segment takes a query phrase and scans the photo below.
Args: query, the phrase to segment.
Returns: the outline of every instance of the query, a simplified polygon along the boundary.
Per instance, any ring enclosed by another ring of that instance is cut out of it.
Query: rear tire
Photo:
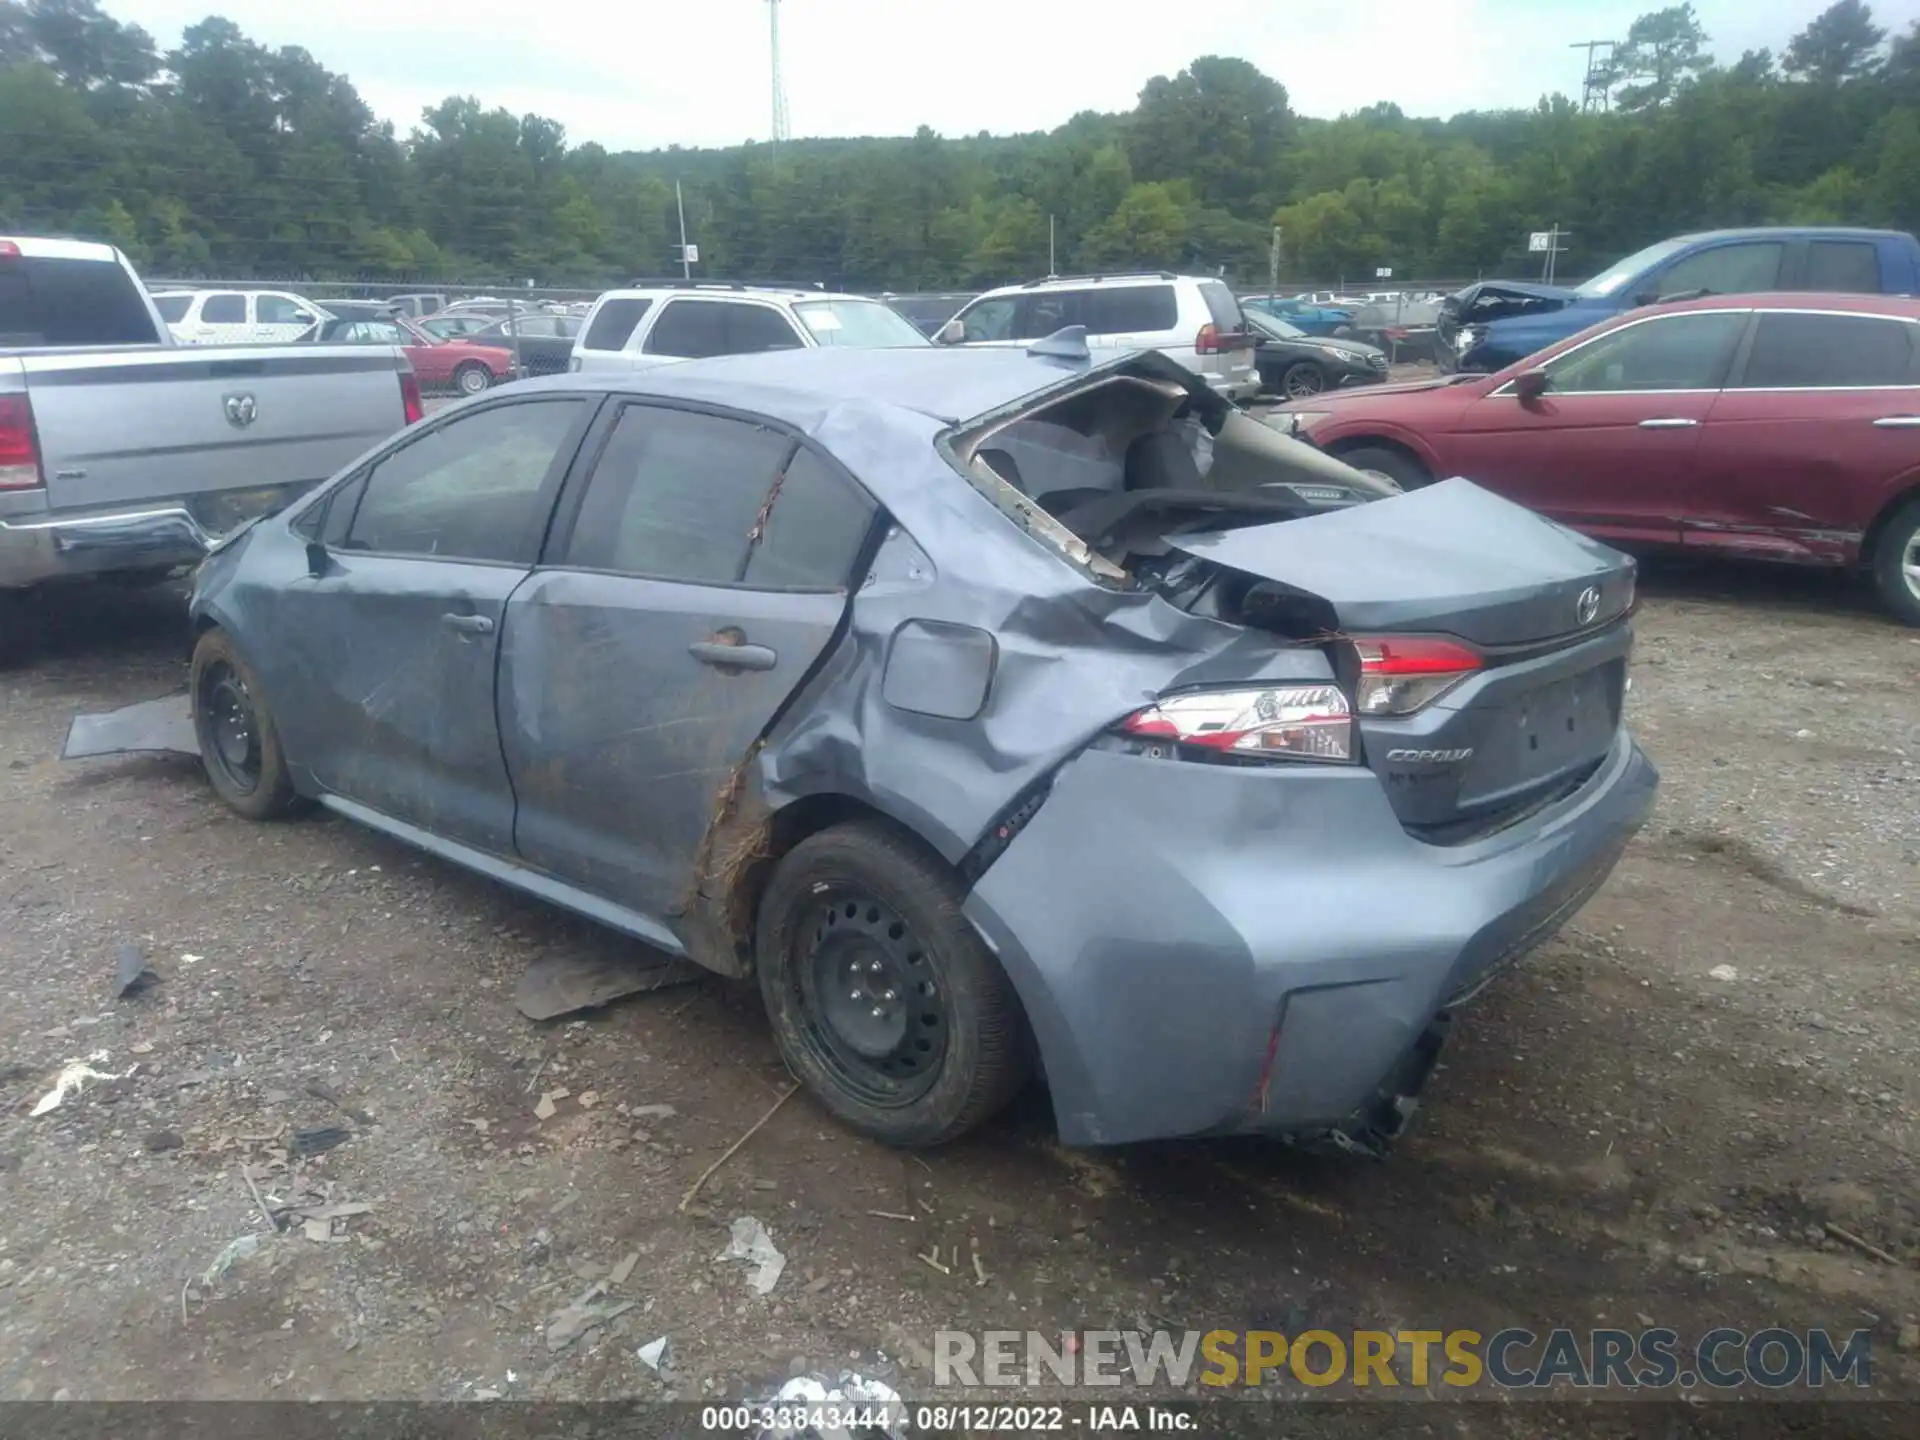
[[[951,1141],[991,1117],[1010,1101],[1031,1074],[1031,1047],[1010,981],[962,914],[959,892],[946,868],[902,836],[874,823],[856,822],[826,830],[801,842],[778,863],[759,904],[755,942],[759,986],[783,1059],[820,1103],[849,1127],[891,1146],[928,1147]]]
[[[492,374],[486,366],[477,362],[467,362],[457,368],[453,376],[455,386],[461,395],[472,396],[484,393],[493,383]]]
[[[1876,544],[1873,562],[1873,576],[1882,604],[1905,625],[1920,627],[1920,498],[1903,505],[1889,520]]]
[[[1384,477],[1399,485],[1403,491],[1416,489],[1432,483],[1433,477],[1423,464],[1406,452],[1384,446],[1361,446],[1337,452],[1336,458],[1358,470]]]
[[[192,656],[190,689],[194,726],[207,776],[218,797],[232,810],[251,821],[283,819],[307,808],[308,803],[294,791],[271,712],[256,678],[227,633],[215,627],[200,636]]]

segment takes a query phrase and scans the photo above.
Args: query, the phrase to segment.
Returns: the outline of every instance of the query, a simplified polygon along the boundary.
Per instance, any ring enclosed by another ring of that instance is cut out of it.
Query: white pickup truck
[[[248,519],[275,510],[423,413],[417,379],[400,347],[283,345],[177,346],[132,267],[118,250],[102,244],[0,235],[0,656],[23,623],[9,602],[45,582],[71,576],[157,577],[199,559],[222,534]]]

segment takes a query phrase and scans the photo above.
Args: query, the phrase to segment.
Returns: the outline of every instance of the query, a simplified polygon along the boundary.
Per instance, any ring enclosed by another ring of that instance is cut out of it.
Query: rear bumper
[[[284,506],[308,487],[300,486],[250,492],[249,503],[234,503],[222,496],[165,499],[92,511],[46,511],[42,494],[30,498],[42,508],[0,511],[0,589],[24,588],[51,580],[195,564],[235,524]],[[25,504],[28,497],[8,497]]]
[[[1603,882],[1653,805],[1655,769],[1624,731],[1597,772],[1572,796],[1513,829],[1462,846],[1428,846],[1404,832],[1372,771],[1346,767],[1252,770],[1087,752],[1063,768],[1047,801],[970,894],[965,911],[1012,976],[1036,1035],[1064,1141],[1100,1145],[1205,1133],[1253,1132],[1333,1140],[1380,1131],[1379,1112],[1430,1066],[1436,1023],[1498,972],[1551,936]]]

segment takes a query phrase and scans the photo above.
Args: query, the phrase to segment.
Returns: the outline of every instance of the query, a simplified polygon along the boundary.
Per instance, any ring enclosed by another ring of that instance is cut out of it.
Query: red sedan
[[[327,321],[317,337],[323,343],[393,344],[402,346],[423,390],[453,389],[463,395],[475,395],[514,377],[514,355],[510,349],[458,340],[442,340],[418,328],[412,321],[402,318],[344,318]]]
[[[1274,422],[1359,467],[1416,487],[1438,477],[1463,476],[1563,523],[1628,548],[1659,546],[1803,563],[1868,568],[1889,611],[1920,627],[1920,301],[1908,298],[1781,294],[1718,297],[1641,309],[1609,320],[1498,373],[1327,394],[1280,407]]]

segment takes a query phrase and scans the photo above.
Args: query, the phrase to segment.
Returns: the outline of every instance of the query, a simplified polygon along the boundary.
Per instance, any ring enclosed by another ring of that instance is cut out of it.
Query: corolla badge
[[[1582,627],[1592,624],[1598,616],[1601,603],[1601,592],[1598,586],[1588,586],[1578,597],[1576,603],[1576,623]]]
[[[246,429],[257,419],[258,409],[256,397],[249,393],[236,393],[223,396],[223,406],[227,422],[236,429]]]

